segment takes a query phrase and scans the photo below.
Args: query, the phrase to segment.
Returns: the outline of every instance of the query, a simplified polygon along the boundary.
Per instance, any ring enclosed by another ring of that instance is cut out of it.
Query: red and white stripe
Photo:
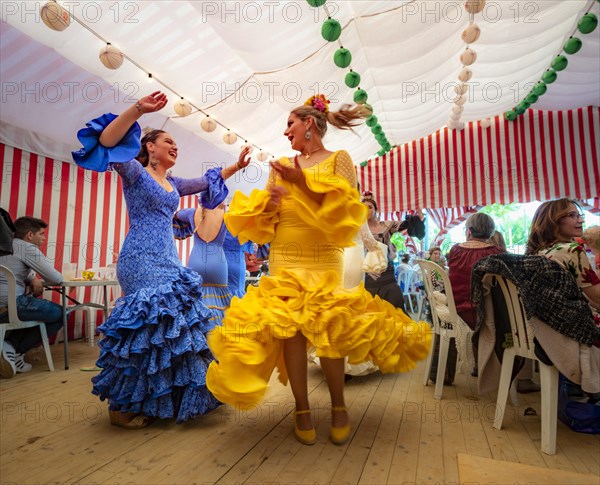
[[[475,205],[470,207],[439,208],[437,209],[426,209],[426,213],[439,229],[438,233],[432,242],[430,246],[439,246],[443,241],[449,230],[463,222],[473,213],[477,212],[479,208]]]
[[[124,240],[129,224],[120,176],[114,172],[99,173],[85,170],[71,163],[52,159],[5,145],[0,143],[0,175],[2,182],[0,193],[0,206],[9,212],[13,219],[27,215],[48,221],[47,240],[42,250],[53,263],[57,270],[62,271],[63,264],[69,262],[77,264],[79,270],[106,266],[116,260],[112,252],[118,253]],[[192,237],[178,242],[177,246],[180,257],[185,264],[193,242]],[[197,196],[186,196],[181,199],[180,208],[197,207]],[[74,328],[70,321],[69,333],[76,338],[81,337],[81,327]],[[46,297],[60,303],[58,294],[51,295],[47,293]]]
[[[496,116],[488,129],[481,128],[477,122],[468,123],[463,131],[443,129],[422,139],[404,144],[358,168],[361,188],[373,192],[382,214],[421,208],[445,208],[461,206],[482,206],[498,203],[540,201],[566,197],[588,199],[598,196],[600,188],[600,107],[588,107],[567,111],[548,111],[530,110],[513,122],[506,121],[503,116]]]

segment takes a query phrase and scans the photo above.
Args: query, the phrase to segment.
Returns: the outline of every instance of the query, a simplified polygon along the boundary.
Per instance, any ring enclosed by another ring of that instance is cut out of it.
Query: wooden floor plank
[[[442,401],[433,400],[433,386],[422,386],[423,362],[412,372],[400,375],[372,375],[354,379],[345,386],[353,431],[351,441],[343,446],[335,446],[328,441],[330,418],[329,394],[321,372],[314,366],[309,367],[309,393],[319,442],[313,447],[301,445],[293,437],[293,399],[290,389],[273,378],[264,401],[257,409],[244,412],[225,406],[197,420],[177,426],[173,420],[159,421],[144,430],[126,430],[109,425],[106,405],[90,394],[92,373],[78,370],[95,361],[97,350],[80,341],[70,344],[71,370],[61,370],[62,346],[52,347],[58,371],[49,373],[43,361],[37,362],[31,372],[0,380],[0,475],[3,483],[102,483],[211,484],[232,485],[268,483],[323,484],[348,484],[455,483],[462,478],[457,454],[491,459],[501,468],[508,463],[534,466],[550,474],[583,472],[600,480],[600,436],[575,433],[559,421],[556,456],[548,456],[540,452],[540,416],[523,416],[524,407],[531,407],[539,411],[539,393],[519,397],[519,407],[515,410],[509,405],[503,430],[492,429],[496,395],[476,396],[476,379],[464,374],[458,375],[454,386],[445,387]]]

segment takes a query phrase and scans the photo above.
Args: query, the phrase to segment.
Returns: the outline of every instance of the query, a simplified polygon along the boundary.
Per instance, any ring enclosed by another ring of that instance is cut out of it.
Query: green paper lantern
[[[537,102],[538,100],[538,96],[532,92],[525,97],[525,101],[530,104],[533,104]]]
[[[583,43],[582,42],[579,38],[575,37],[570,37],[563,47],[564,52],[568,54],[572,55],[578,52],[581,48]]]
[[[340,24],[337,20],[330,18],[324,22],[321,29],[321,33],[323,38],[329,42],[333,42],[338,40],[342,32],[342,28]]]
[[[325,4],[326,2],[326,0],[307,0],[307,3],[312,7],[319,7]]]
[[[520,103],[519,102],[518,108],[523,109],[521,110],[525,111],[530,108],[530,103],[529,103],[525,100]]]
[[[368,127],[372,127],[376,125],[378,121],[377,117],[374,115],[372,115],[367,118],[366,119],[365,123]]]
[[[383,132],[381,125],[378,124],[372,127],[371,128],[371,132],[375,135],[377,135]]]
[[[598,20],[596,15],[592,13],[587,13],[579,20],[578,25],[578,29],[581,33],[586,34],[593,32],[596,28],[598,24]]]
[[[557,77],[557,73],[553,70],[551,69],[547,69],[542,76],[542,81],[547,84],[550,84],[556,81]]]
[[[505,115],[506,120],[510,121],[514,121],[517,117],[517,115],[515,111],[514,110],[510,110],[506,112],[505,111],[504,117]]]
[[[389,143],[384,146],[384,149],[386,153],[390,151],[391,151],[392,147]]]
[[[547,90],[547,85],[543,82],[539,82],[533,87],[532,92],[533,93],[538,96],[541,96],[545,94]]]
[[[360,84],[361,78],[360,74],[355,71],[351,70],[347,73],[345,77],[345,82],[346,86],[353,89],[354,88],[358,87]]]
[[[551,67],[556,71],[561,71],[565,69],[568,65],[568,61],[566,57],[563,55],[557,55],[553,60],[551,64]]]
[[[373,111],[373,107],[369,104],[364,102],[363,107],[369,114],[370,115],[372,115],[374,110]]]
[[[386,143],[387,139],[384,133],[382,132],[380,133],[375,135],[375,139],[377,140],[380,145],[384,145]]]
[[[385,155],[386,151],[382,149],[378,151],[377,154],[378,156],[382,156]]]
[[[334,54],[334,61],[335,65],[341,68],[347,68],[350,64],[352,59],[352,55],[348,49],[342,47],[342,48],[338,49]]]
[[[521,116],[520,115],[524,114],[525,110],[526,109],[521,108],[520,106],[516,106],[514,109],[514,111],[517,115]]]
[[[364,162],[360,162],[360,166],[363,167],[367,166],[368,162],[369,161],[362,161]]]
[[[368,98],[368,95],[366,91],[362,89],[358,89],[358,90],[354,92],[353,98],[354,102],[358,104],[365,104]]]

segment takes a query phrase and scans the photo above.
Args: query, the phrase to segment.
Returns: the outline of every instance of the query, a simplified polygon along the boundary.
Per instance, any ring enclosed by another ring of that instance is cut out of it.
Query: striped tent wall
[[[468,123],[463,131],[443,129],[426,137],[402,145],[360,167],[358,173],[361,187],[374,193],[383,214],[412,209],[502,204],[569,197],[586,199],[596,197],[600,188],[600,109],[595,106],[566,111],[549,111],[529,110],[514,122],[508,122],[501,115],[493,118],[490,128],[483,128],[476,122]]]
[[[129,224],[120,176],[113,172],[98,173],[84,170],[71,163],[61,161],[0,144],[0,174],[2,182],[0,193],[0,206],[9,212],[13,219],[26,215],[40,218],[48,222],[47,241],[42,250],[54,264],[57,270],[62,271],[63,264],[69,262],[77,264],[79,270],[94,267],[102,267],[114,262],[124,240]],[[184,264],[191,249],[192,237],[177,243],[178,252]],[[82,337],[86,325],[74,325],[72,318],[69,325],[69,337],[76,338]],[[197,199],[194,195],[181,198],[180,208],[197,206]],[[60,303],[58,294],[45,293],[45,297]]]

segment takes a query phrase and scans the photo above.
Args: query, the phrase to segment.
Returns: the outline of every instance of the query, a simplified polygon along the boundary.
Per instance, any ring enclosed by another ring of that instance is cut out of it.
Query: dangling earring
[[[308,129],[305,134],[305,138],[307,141],[311,139],[311,133]]]

